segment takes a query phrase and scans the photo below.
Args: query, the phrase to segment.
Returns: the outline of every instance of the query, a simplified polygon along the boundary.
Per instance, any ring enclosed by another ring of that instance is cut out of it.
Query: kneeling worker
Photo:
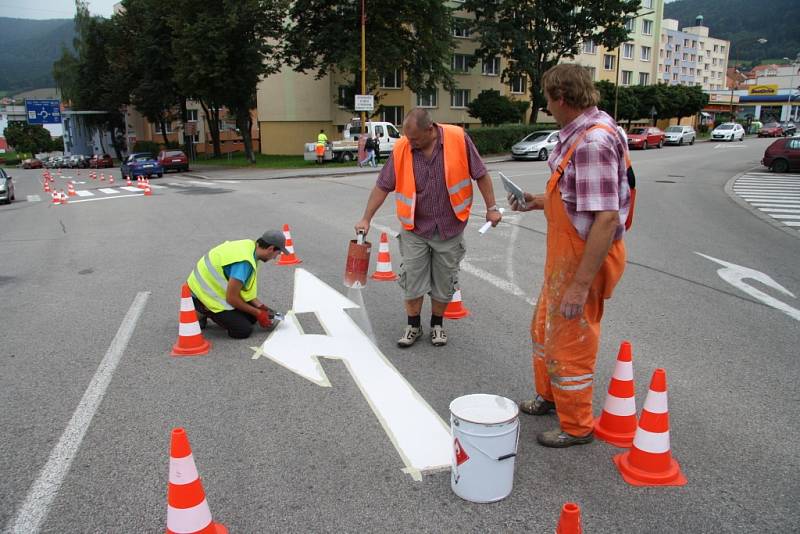
[[[278,230],[270,230],[254,241],[249,239],[225,242],[213,248],[199,260],[188,278],[188,283],[201,328],[205,328],[209,317],[216,323],[227,330],[230,337],[239,339],[250,337],[256,320],[263,328],[270,329],[274,327],[273,318],[275,313],[257,299],[257,284],[258,261],[267,262],[282,253],[288,254],[285,244],[284,234]]]

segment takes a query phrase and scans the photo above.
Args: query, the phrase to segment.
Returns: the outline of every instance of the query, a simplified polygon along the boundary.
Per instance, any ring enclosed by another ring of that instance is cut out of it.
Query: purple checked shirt
[[[443,129],[437,125],[438,137],[430,160],[426,159],[421,150],[412,149],[413,167],[417,194],[414,218],[414,233],[426,239],[434,238],[437,230],[442,239],[448,239],[464,232],[467,222],[458,220],[453,211],[445,182],[443,144]],[[472,179],[477,180],[488,173],[474,144],[465,131],[465,139],[467,148],[470,174]],[[395,190],[396,184],[393,156],[390,156],[380,172],[376,183],[377,187],[385,192],[390,193]],[[478,191],[475,186],[473,192],[473,200]]]
[[[613,239],[620,239],[624,233],[624,226],[630,206],[630,190],[627,180],[625,157],[626,146],[622,138],[617,134],[598,128],[587,134],[574,152],[572,158],[561,179],[560,190],[568,217],[582,239],[586,240],[597,211],[618,211],[620,224]],[[592,106],[560,130],[558,143],[547,160],[551,170],[556,169],[565,153],[583,131],[596,124],[603,123],[609,125],[613,131],[617,133],[617,126],[612,117]]]

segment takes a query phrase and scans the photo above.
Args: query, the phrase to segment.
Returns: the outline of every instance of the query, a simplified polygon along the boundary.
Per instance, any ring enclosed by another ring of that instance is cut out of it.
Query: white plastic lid
[[[480,424],[498,424],[513,420],[518,416],[519,409],[515,402],[502,396],[486,394],[473,394],[460,397],[452,401],[449,408],[451,413],[459,419],[469,422]]]

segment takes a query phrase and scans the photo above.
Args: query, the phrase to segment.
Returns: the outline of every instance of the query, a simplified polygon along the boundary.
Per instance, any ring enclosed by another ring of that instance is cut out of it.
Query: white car
[[[672,144],[681,145],[686,144],[693,145],[696,138],[695,130],[691,126],[675,125],[673,126],[669,126],[665,131],[665,144]]]
[[[528,135],[519,142],[512,146],[512,158],[515,160],[539,160],[546,161],[550,153],[555,147],[558,141],[558,131],[551,130],[535,131]]]
[[[733,141],[737,140],[742,141],[744,136],[744,129],[739,123],[723,123],[718,126],[711,132],[711,140],[718,140]]]

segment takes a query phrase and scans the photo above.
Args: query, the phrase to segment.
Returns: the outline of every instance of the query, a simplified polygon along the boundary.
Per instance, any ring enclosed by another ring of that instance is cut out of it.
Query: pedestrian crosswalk
[[[734,193],[753,207],[766,215],[788,227],[800,230],[800,175],[768,173],[764,172],[751,172],[743,175],[736,180],[733,186]]]

